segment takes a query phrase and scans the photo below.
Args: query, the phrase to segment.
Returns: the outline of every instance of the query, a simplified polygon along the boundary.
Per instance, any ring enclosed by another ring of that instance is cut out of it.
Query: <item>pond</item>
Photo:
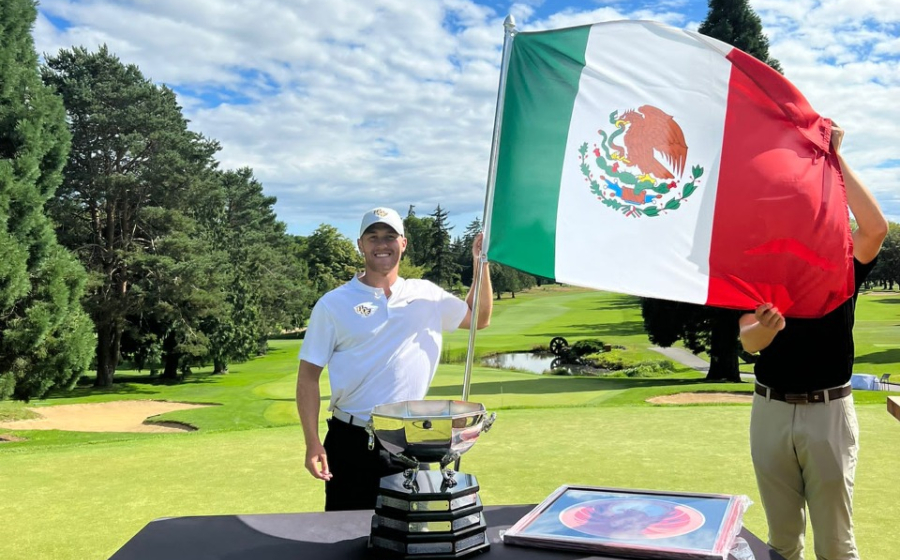
[[[512,369],[534,373],[541,374],[548,372],[554,369],[552,364],[558,357],[551,353],[516,352],[512,353],[499,354],[486,357],[481,360],[481,364],[485,366],[504,369]],[[584,367],[573,364],[562,364],[556,369],[564,369],[571,373],[579,373]]]

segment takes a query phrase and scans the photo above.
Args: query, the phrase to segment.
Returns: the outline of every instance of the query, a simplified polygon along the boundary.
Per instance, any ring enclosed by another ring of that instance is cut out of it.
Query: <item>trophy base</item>
[[[447,489],[439,471],[422,471],[416,473],[417,492],[403,487],[405,477],[401,474],[384,477],[381,481],[368,547],[373,554],[380,558],[407,559],[442,559],[461,558],[487,549],[490,545],[486,532],[487,526],[482,514],[483,506],[478,495],[479,486],[474,476],[463,473],[456,473],[456,485]]]

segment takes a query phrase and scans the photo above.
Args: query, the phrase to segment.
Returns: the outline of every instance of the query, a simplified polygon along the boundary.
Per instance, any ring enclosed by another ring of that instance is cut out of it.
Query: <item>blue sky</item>
[[[352,239],[361,213],[377,205],[393,206],[404,215],[411,204],[419,215],[430,214],[439,203],[448,210],[457,235],[483,209],[505,16],[513,13],[519,30],[528,31],[619,19],[648,19],[694,30],[707,14],[707,0],[614,1],[388,0],[229,0],[41,0],[34,36],[38,52],[52,53],[76,45],[93,49],[104,43],[125,62],[137,64],[147,77],[174,88],[193,129],[221,142],[219,157],[224,168],[251,167],[269,195],[277,196],[276,212],[294,234],[307,235],[322,223],[330,223]],[[900,102],[900,0],[751,0],[769,37],[771,52],[820,114],[834,118],[846,129],[844,153],[892,220],[900,222]]]

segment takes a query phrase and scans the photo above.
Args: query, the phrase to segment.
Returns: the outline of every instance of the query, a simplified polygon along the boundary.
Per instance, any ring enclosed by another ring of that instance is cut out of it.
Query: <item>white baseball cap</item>
[[[362,238],[366,230],[371,226],[378,223],[382,223],[394,229],[399,235],[404,236],[404,232],[403,221],[397,212],[391,208],[379,207],[371,210],[364,214],[360,227],[359,238]]]

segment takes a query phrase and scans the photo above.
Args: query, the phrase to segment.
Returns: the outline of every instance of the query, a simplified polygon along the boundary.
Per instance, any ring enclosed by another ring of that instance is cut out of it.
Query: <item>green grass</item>
[[[303,469],[303,440],[293,403],[298,340],[277,340],[266,357],[233,366],[228,376],[214,376],[201,369],[184,384],[169,385],[131,371],[123,373],[113,388],[99,391],[86,387],[28,405],[41,406],[127,399],[152,399],[220,404],[220,406],[165,414],[159,418],[190,423],[200,431],[182,434],[98,434],[56,431],[6,431],[28,441],[0,444],[0,523],[0,558],[78,560],[107,558],[152,519],[169,516],[318,511],[324,504],[322,486]],[[485,504],[538,502],[564,482],[605,486],[746,494],[755,502],[744,518],[749,529],[764,537],[766,529],[748,454],[749,405],[657,406],[645,402],[648,397],[685,391],[750,391],[750,384],[703,384],[700,374],[681,367],[670,377],[644,379],[543,376],[475,366],[470,398],[499,413],[496,424],[463,459],[463,470],[477,474]],[[498,302],[491,328],[478,334],[476,351],[480,354],[512,350],[528,350],[560,334],[568,339],[599,338],[610,344],[624,344],[635,358],[659,359],[640,329],[640,313],[633,298],[578,290],[536,291]],[[862,556],[870,560],[893,560],[892,528],[900,516],[900,485],[896,484],[896,450],[900,448],[900,424],[886,413],[885,393],[859,391],[854,394],[859,416],[862,446],[855,493],[855,519]],[[880,295],[861,297],[857,338],[858,353],[864,355],[898,337],[900,298]],[[461,363],[442,364],[430,394],[433,398],[459,398],[464,369]],[[20,418],[30,413],[19,403],[0,403],[0,421]],[[459,332],[446,337],[448,351],[465,353],[467,333]],[[879,363],[886,371],[898,371],[898,361]],[[323,398],[328,394],[327,377],[323,377]]]
[[[885,373],[890,373],[892,382],[900,384],[900,295],[881,292],[872,292],[860,296],[858,302],[857,318],[854,330],[856,353],[854,371],[860,373],[870,373],[880,376]]]
[[[20,402],[4,402],[0,404],[0,422],[4,422],[37,418],[39,415],[27,409],[25,404]]]

